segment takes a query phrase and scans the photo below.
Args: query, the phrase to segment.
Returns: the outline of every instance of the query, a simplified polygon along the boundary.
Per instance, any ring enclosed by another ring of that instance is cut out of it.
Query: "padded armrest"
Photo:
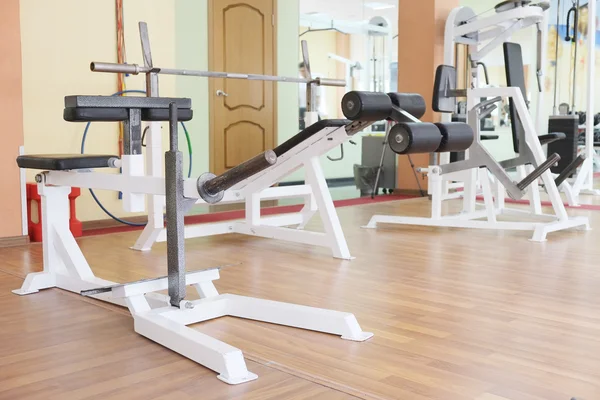
[[[342,127],[347,125],[352,122],[348,120],[334,119],[327,119],[319,121],[303,130],[280,145],[273,150],[278,157],[282,155],[291,149],[309,138],[315,134],[328,127]]]
[[[24,155],[17,157],[17,163],[20,168],[43,170],[69,170],[80,169],[107,168],[111,158],[120,158],[115,155],[98,155],[76,154],[48,154],[44,155]]]
[[[538,138],[542,146],[543,145],[548,144],[557,141],[566,139],[566,134],[561,132],[556,132],[558,133],[550,133],[543,135],[538,136]]]

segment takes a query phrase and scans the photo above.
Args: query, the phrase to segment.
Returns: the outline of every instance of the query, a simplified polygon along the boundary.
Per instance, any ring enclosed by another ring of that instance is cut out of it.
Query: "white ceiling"
[[[375,16],[382,16],[388,19],[391,23],[393,27],[397,27],[398,13],[398,0],[299,0],[300,14],[311,14],[315,13],[329,15],[331,19],[345,21],[366,21]],[[375,10],[366,6],[364,6],[369,3],[379,3],[391,5],[395,7],[385,9]],[[398,30],[394,28],[394,33]]]

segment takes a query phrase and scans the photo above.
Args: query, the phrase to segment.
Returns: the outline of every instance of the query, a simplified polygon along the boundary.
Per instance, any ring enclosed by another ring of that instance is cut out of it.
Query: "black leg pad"
[[[444,152],[454,152],[463,151],[469,148],[474,141],[474,133],[471,127],[467,124],[460,122],[452,122],[448,123],[437,123],[435,124],[438,128],[441,134],[442,138],[440,145],[435,151],[439,153]]]
[[[418,119],[422,117],[425,113],[427,108],[424,98],[420,94],[412,93],[388,93],[388,95],[392,101],[393,104],[398,107],[407,112],[413,116]]]
[[[385,93],[373,92],[366,92],[352,91],[345,94],[342,100],[342,110],[344,114],[349,120],[371,121],[379,121],[387,119],[390,115],[392,111],[392,102],[389,96]]]
[[[440,131],[436,125],[431,123],[398,123],[390,131],[389,143],[391,150],[398,154],[406,154],[429,153],[434,152],[439,148],[442,138]]]

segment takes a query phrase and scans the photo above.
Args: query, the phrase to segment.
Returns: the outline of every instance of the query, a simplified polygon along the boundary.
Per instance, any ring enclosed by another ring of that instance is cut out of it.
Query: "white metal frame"
[[[552,173],[548,170],[541,177],[552,203],[554,214],[543,214],[539,200],[539,188],[537,182],[533,183],[529,189],[531,203],[530,210],[509,209],[505,207],[504,200],[506,196],[504,188],[496,178],[493,183],[486,169],[480,168],[442,175],[440,166],[430,166],[428,170],[429,184],[429,193],[432,197],[432,210],[430,218],[378,215],[373,216],[365,228],[376,228],[378,224],[382,223],[447,227],[533,231],[532,241],[540,242],[546,240],[547,234],[555,231],[578,227],[584,229],[589,229],[588,217],[569,217],[554,181]],[[537,136],[534,123],[519,88],[510,87],[506,88],[481,88],[469,90],[467,98],[469,111],[476,106],[476,99],[500,96],[510,97],[515,101],[516,109],[525,131],[526,144],[530,147],[538,165],[544,163],[546,156]],[[444,195],[444,184],[448,181],[464,182],[463,209],[461,213],[442,216],[442,202],[446,199]],[[497,221],[497,215],[506,215],[515,217],[524,216],[536,222],[510,221]],[[478,181],[481,186],[484,200],[482,209],[477,209],[476,198]],[[524,175],[531,171],[523,167],[521,173]],[[468,121],[472,124],[476,124],[480,121]]]
[[[93,179],[96,174],[79,174],[52,171],[42,174],[44,180],[37,186],[41,197],[43,240],[43,272],[31,273],[27,276],[21,288],[12,292],[19,295],[33,294],[43,289],[55,287],[77,293],[86,290],[112,286],[111,292],[94,295],[97,299],[128,307],[134,319],[134,329],[138,333],[218,373],[218,379],[230,384],[237,384],[256,379],[257,375],[248,370],[241,350],[188,327],[188,325],[224,316],[232,316],[338,335],[347,340],[362,341],[369,339],[374,334],[362,331],[353,314],[230,294],[219,294],[212,282],[220,277],[218,269],[190,272],[186,275],[186,285],[193,285],[201,299],[190,301],[184,300],[179,308],[170,306],[167,296],[155,292],[167,289],[168,280],[164,278],[121,285],[98,278],[94,275],[69,228],[69,207],[68,196],[71,190],[69,186],[56,186],[58,182],[66,183],[79,175]],[[124,177],[112,187],[127,187],[128,181],[140,187],[146,182],[159,182],[159,178],[146,178],[141,184],[136,177]],[[152,195],[160,191],[156,185],[150,185]],[[94,188],[103,188],[108,185],[99,185]],[[188,185],[185,190],[188,195],[190,190]]]
[[[494,47],[510,39],[511,34],[518,30],[537,24],[542,34],[542,44],[546,45],[548,32],[548,13],[537,7],[522,7],[496,14],[490,17],[479,19],[469,7],[460,7],[453,10],[448,18],[445,29],[445,49],[444,62],[448,65],[454,65],[455,45],[459,43],[469,45],[473,60],[479,60]],[[593,189],[594,165],[597,159],[594,148],[593,119],[586,121],[585,160],[573,179],[563,182],[559,189],[565,194],[567,202],[570,206],[579,206],[579,195],[600,195],[600,190]],[[594,115],[595,56],[588,59],[587,72],[588,91],[587,96],[587,115]],[[544,92],[538,93],[538,106],[536,110],[536,127],[540,133],[545,125],[543,120],[544,116],[542,111]],[[452,193],[449,190],[461,188],[462,183],[443,183],[443,197],[449,199],[462,196],[461,191]],[[595,26],[596,10],[596,1],[592,0],[588,4],[588,26]],[[596,35],[588,35],[588,54],[595,54]],[[445,164],[449,162],[449,155],[440,155],[440,163]],[[542,49],[542,69],[546,64],[546,50]],[[473,85],[477,87],[478,79],[474,79]],[[444,116],[445,121],[449,121],[450,116]],[[491,42],[480,45],[493,38]],[[461,24],[464,20],[469,22]],[[465,40],[465,36],[471,37]],[[473,71],[476,77],[477,71]]]
[[[595,112],[595,78],[596,59],[595,55],[596,39],[595,31],[596,23],[596,13],[597,7],[596,0],[590,0],[588,3],[588,24],[590,31],[594,33],[588,35],[588,51],[587,78],[587,112],[585,144],[585,159],[572,183],[573,198],[578,199],[579,194],[600,196],[600,190],[594,189],[594,165],[596,156],[594,146],[594,120],[593,116]]]
[[[520,7],[492,15],[484,18],[480,17],[469,7],[459,7],[452,10],[446,22],[444,44],[444,65],[455,66],[455,48],[457,44],[468,45],[470,57],[473,62],[480,61],[495,48],[509,40],[516,31],[536,25],[542,36],[542,43],[547,43],[547,12],[538,7]],[[464,187],[463,182],[443,182],[442,192],[445,199],[460,198],[463,192],[459,191],[450,192]],[[538,98],[538,106],[536,112],[536,128],[541,130],[541,105],[543,101],[543,91]],[[479,71],[475,68],[471,70],[472,77],[471,88],[479,88]],[[441,153],[440,158],[440,164],[444,165],[450,162],[450,153]],[[442,118],[443,122],[450,122],[451,115],[443,113]],[[542,57],[547,56],[543,50]],[[543,59],[541,65],[546,64]],[[481,189],[481,185],[475,184]]]
[[[185,237],[190,238],[229,233],[238,233],[326,247],[330,248],[334,258],[352,259],[330,194],[320,162],[319,157],[350,138],[344,127],[330,127],[324,129],[278,158],[275,165],[243,182],[226,192],[223,203],[235,203],[244,202],[246,213],[244,220],[185,226]],[[150,250],[154,243],[166,240],[163,218],[164,195],[151,192],[148,201],[149,216],[148,223],[132,248],[142,251]],[[300,212],[265,218],[260,217],[260,200],[273,200],[286,198],[304,198],[304,207]],[[146,159],[148,175],[153,178],[159,178],[162,174],[160,166],[162,155],[160,132],[160,126],[151,125],[146,152]],[[306,185],[294,186],[270,187],[301,167],[305,167]],[[305,231],[304,227],[318,211],[324,226],[325,233]],[[317,120],[311,114],[307,118],[307,127]],[[92,184],[86,179],[81,179],[83,185]],[[204,204],[204,200],[198,199],[196,204]],[[131,186],[126,185],[125,190],[132,191]],[[195,184],[190,181],[189,186]]]

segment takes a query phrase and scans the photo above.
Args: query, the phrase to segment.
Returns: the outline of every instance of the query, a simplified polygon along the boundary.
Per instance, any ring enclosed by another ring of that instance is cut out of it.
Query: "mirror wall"
[[[298,37],[298,47],[297,60],[299,75],[306,74],[302,52],[301,41],[306,41],[310,63],[310,72],[313,77],[321,77],[345,79],[347,83],[346,88],[321,87],[316,96],[315,106],[320,118],[344,118],[339,104],[345,92],[352,90],[362,90],[386,92],[397,90],[398,16],[398,0],[331,0],[327,1],[311,0],[299,0]],[[343,157],[340,148],[334,149],[322,159],[326,177],[332,182],[337,181],[341,184],[353,185],[354,165],[361,163],[361,136],[375,134],[383,134],[385,128],[384,124],[376,124],[370,130],[354,137],[353,143],[345,143]],[[304,127],[304,113],[306,109],[306,87],[301,84],[298,90],[298,128]]]

